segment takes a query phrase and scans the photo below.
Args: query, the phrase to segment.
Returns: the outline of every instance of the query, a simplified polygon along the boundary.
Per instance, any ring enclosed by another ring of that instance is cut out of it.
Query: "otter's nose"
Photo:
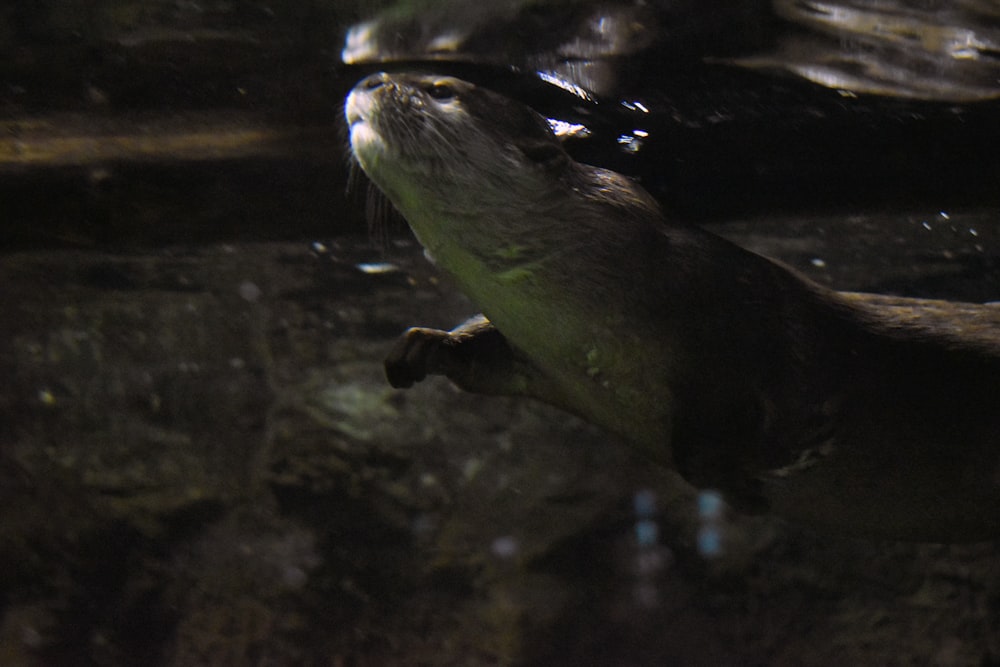
[[[389,77],[387,73],[383,72],[378,72],[380,73],[373,74],[364,79],[359,85],[360,88],[367,91],[373,91],[385,85],[389,82]]]

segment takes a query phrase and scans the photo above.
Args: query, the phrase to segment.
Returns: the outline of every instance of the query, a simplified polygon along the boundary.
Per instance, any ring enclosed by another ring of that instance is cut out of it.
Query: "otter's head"
[[[500,210],[509,216],[512,209],[530,210],[550,199],[561,172],[573,164],[544,118],[527,107],[485,89],[451,77],[411,73],[377,74],[362,80],[348,96],[345,109],[353,153],[365,173],[381,189],[422,237],[425,217],[434,216],[435,226],[472,218],[482,223]]]
[[[487,305],[501,285],[521,289],[530,281],[513,279],[538,275],[544,266],[554,274],[579,274],[580,254],[590,256],[639,237],[637,228],[661,225],[658,205],[647,193],[625,176],[573,161],[553,134],[546,119],[523,104],[456,78],[410,73],[382,74],[363,79],[348,96],[345,111],[353,153],[361,168],[407,220],[421,244],[440,267],[453,275],[465,292],[486,311],[498,313]]]

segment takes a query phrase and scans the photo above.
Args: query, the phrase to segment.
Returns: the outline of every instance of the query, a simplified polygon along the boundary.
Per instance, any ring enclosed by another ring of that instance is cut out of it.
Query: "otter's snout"
[[[356,88],[366,91],[374,91],[390,82],[390,78],[388,74],[384,72],[377,73],[367,77],[357,84]]]
[[[370,94],[389,84],[390,80],[386,73],[377,73],[367,77],[358,83],[348,95],[344,110],[348,125],[353,128],[355,124],[368,120],[371,114],[373,105]]]

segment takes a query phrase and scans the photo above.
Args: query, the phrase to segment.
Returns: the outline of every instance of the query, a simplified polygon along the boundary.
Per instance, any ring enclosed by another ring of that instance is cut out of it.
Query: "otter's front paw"
[[[385,374],[390,384],[396,388],[407,388],[424,379],[427,375],[439,373],[443,347],[449,340],[451,334],[445,331],[426,328],[415,327],[407,330],[398,340],[384,361]]]
[[[412,328],[407,330],[396,343],[385,361],[386,377],[394,388],[406,388],[430,375],[443,375],[459,387],[469,392],[497,395],[524,394],[527,380],[536,374],[530,363],[516,355],[500,332],[482,315],[472,318],[450,332],[426,328]]]

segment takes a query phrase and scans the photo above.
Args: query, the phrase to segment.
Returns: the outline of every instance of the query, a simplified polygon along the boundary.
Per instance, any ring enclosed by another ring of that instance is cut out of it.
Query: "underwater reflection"
[[[763,56],[737,59],[732,62],[746,67],[782,69],[827,87],[847,92],[940,101],[968,102],[996,98],[1000,93],[997,82],[1000,71],[1000,32],[994,24],[999,10],[995,4],[974,1],[955,3],[874,2],[869,0],[850,2],[806,2],[799,0],[774,0],[773,7],[779,17],[796,25],[799,29],[782,38],[774,51]]]
[[[949,102],[970,102],[1000,97],[1000,32],[995,23],[1000,11],[994,3],[971,0],[959,2],[773,0],[769,3],[744,1],[708,8],[687,2],[618,2],[531,3],[515,0],[486,4],[468,0],[424,4],[398,3],[348,29],[341,56],[345,64],[441,61],[509,66],[529,71],[570,91],[586,91],[578,96],[619,94],[624,81],[638,73],[648,82],[655,74],[647,70],[650,64],[686,72],[694,62],[787,73],[845,93]]]

